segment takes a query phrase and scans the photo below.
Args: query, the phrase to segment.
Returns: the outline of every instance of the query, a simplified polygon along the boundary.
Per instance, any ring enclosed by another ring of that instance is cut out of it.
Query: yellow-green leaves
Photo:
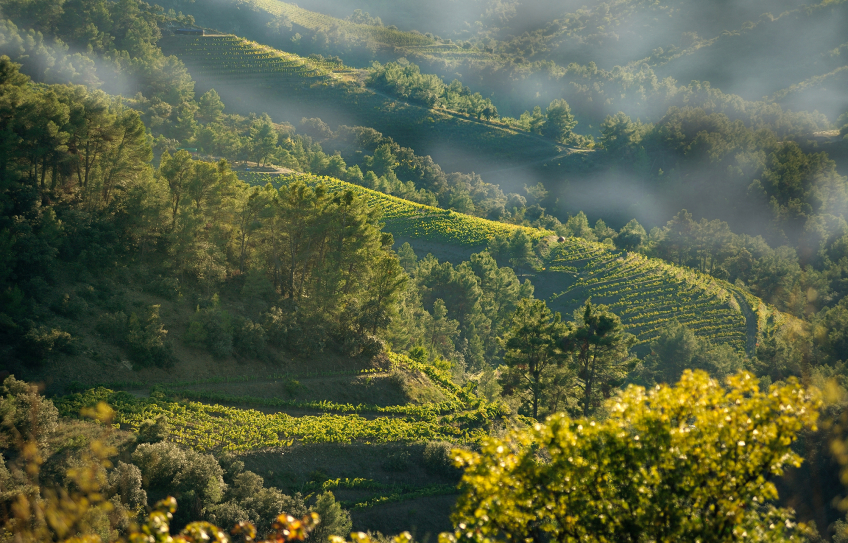
[[[799,429],[815,426],[820,400],[817,392],[805,390],[794,381],[761,392],[757,380],[745,372],[729,379],[725,388],[702,372],[686,372],[676,387],[662,386],[648,390],[633,386],[610,401],[610,418],[604,421],[574,420],[559,414],[530,429],[515,431],[504,439],[489,439],[479,453],[457,451],[458,463],[467,468],[463,480],[465,491],[459,501],[454,521],[466,528],[456,531],[455,538],[524,538],[546,531],[560,541],[591,539],[595,541],[728,541],[732,540],[777,541],[793,540],[804,528],[791,522],[791,513],[767,504],[778,496],[772,480],[788,465],[797,465],[802,459],[789,449]]]

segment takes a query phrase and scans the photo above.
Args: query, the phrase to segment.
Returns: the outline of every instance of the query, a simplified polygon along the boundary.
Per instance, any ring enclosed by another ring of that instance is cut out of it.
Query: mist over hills
[[[213,530],[246,523],[286,541],[296,516],[313,543],[358,530],[391,534],[408,529],[422,542],[463,522],[500,541],[513,536],[619,540],[733,540],[740,532],[759,540],[844,541],[848,530],[843,510],[848,366],[848,1],[738,1],[354,0],[0,0],[0,372],[0,511],[5,531],[24,541],[66,541],[73,533],[110,542],[140,529]]]

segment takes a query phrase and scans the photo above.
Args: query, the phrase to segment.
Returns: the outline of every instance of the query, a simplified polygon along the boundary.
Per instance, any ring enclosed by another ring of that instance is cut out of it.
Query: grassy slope
[[[406,31],[371,25],[357,24],[316,11],[301,8],[295,4],[274,0],[251,0],[252,5],[277,17],[281,17],[307,30],[332,32],[337,29],[374,46],[398,49],[400,53],[434,58],[449,61],[495,59],[494,55],[474,49],[465,49],[455,44],[441,43],[416,31]]]
[[[285,18],[294,24],[310,30],[317,30],[337,28],[359,39],[384,45],[401,47],[408,46],[430,46],[436,43],[433,39],[416,32],[408,32],[384,27],[361,24],[357,24],[320,13],[301,8],[295,4],[283,2],[276,0],[251,0],[254,5],[274,15]]]

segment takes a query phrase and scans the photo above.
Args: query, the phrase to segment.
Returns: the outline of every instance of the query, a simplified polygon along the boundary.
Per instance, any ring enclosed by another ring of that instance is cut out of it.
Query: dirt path
[[[428,108],[424,106],[406,101],[400,98],[369,87],[363,87],[368,91],[376,95],[411,108],[443,114],[465,122],[480,125],[496,130],[506,132],[512,135],[521,136],[535,140],[543,144],[556,148],[559,152],[552,156],[526,163],[501,169],[477,173],[493,173],[522,168],[559,159],[578,152],[592,152],[591,150],[566,147],[556,142],[538,135],[495,123],[479,119],[450,110]]]
[[[756,352],[758,341],[759,332],[758,327],[758,318],[756,313],[750,306],[744,296],[736,292],[731,290],[731,294],[736,300],[746,320],[746,355],[753,356]]]

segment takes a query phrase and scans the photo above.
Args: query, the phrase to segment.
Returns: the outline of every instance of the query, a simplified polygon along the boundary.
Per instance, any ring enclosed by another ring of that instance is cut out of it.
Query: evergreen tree
[[[637,361],[628,351],[636,342],[636,337],[625,332],[619,317],[610,311],[603,305],[594,305],[588,300],[581,310],[574,311],[576,319],[559,341],[559,346],[572,356],[572,363],[576,373],[578,388],[582,391],[580,401],[583,416],[588,416],[605,399],[610,397],[615,389],[623,383],[628,371],[634,367]]]
[[[569,104],[564,99],[556,99],[551,102],[546,111],[546,119],[542,127],[542,134],[559,142],[568,143],[571,138],[573,129],[578,124],[571,111]]]
[[[559,345],[560,340],[568,331],[567,327],[563,324],[559,313],[551,313],[543,300],[524,299],[519,302],[508,329],[501,341],[505,351],[504,362],[507,368],[500,379],[506,395],[518,395],[531,404],[531,416],[538,418],[541,401],[551,382],[552,374],[559,373],[554,371],[565,363],[566,357]]]

